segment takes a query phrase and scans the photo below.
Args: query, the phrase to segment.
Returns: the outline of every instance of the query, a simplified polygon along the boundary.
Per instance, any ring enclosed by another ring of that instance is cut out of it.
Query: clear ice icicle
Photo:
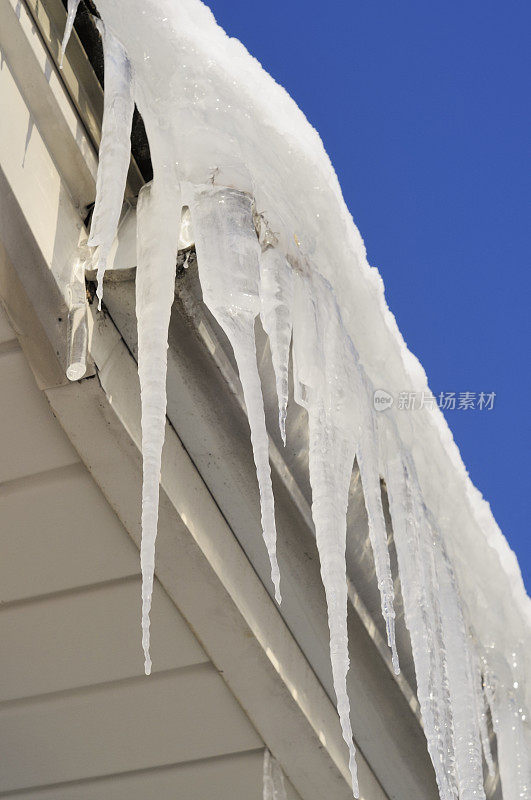
[[[441,800],[456,800],[457,790],[454,769],[454,753],[449,712],[449,699],[445,669],[445,656],[440,616],[432,566],[429,542],[424,546],[426,530],[413,486],[415,477],[404,456],[391,418],[385,415],[382,420],[385,477],[400,575],[406,623],[410,636],[417,682],[417,691],[428,748],[434,767]]]
[[[79,4],[79,0],[68,0],[67,13],[67,18],[61,46],[60,69],[62,69],[64,56],[72,31]]]
[[[279,412],[279,424],[282,440],[286,445],[286,433],[285,429],[288,398],[288,379],[289,357],[292,329],[293,277],[292,270],[285,257],[277,248],[269,246],[262,252],[260,262],[260,314],[263,327],[269,338],[273,366],[275,375]]]
[[[513,659],[512,669],[504,656],[498,651],[488,648],[482,653],[483,659],[486,695],[491,711],[492,721],[498,748],[498,759],[503,796],[504,800],[528,800],[531,796],[531,739],[526,708],[521,706],[515,694],[519,681],[514,681],[515,653],[508,656]]]
[[[234,353],[243,390],[251,434],[251,439],[259,487],[263,535],[269,556],[276,601],[281,603],[280,577],[276,553],[276,531],[269,459],[269,443],[265,420],[262,393],[256,358],[254,324],[260,310],[259,289],[259,266],[260,248],[253,224],[252,201],[248,194],[229,188],[204,186],[191,189],[191,216],[195,237],[199,274],[203,295],[203,300],[228,337]]]
[[[381,602],[382,613],[386,626],[388,644],[391,650],[393,667],[396,674],[400,672],[398,655],[396,647],[395,632],[394,592],[388,547],[386,526],[382,506],[379,467],[379,444],[377,431],[369,403],[369,399],[373,394],[369,387],[368,382],[356,356],[353,356],[353,366],[358,374],[356,401],[360,409],[360,434],[357,452],[357,457],[368,520],[369,532]]]
[[[417,677],[418,691],[428,745],[436,773],[441,798],[469,800],[484,798],[479,731],[471,652],[453,571],[438,530],[421,500],[415,474],[407,458],[401,456],[396,437],[392,431],[391,422],[387,419],[386,479],[402,585],[407,624],[410,633]]]
[[[286,790],[285,789],[283,772],[278,762],[270,753],[268,749],[264,750],[263,771],[263,800],[287,800]]]
[[[465,627],[460,600],[451,564],[438,531],[434,530],[434,553],[436,561],[437,580],[442,613],[443,633],[447,658],[447,669],[451,708],[455,758],[455,770],[460,800],[485,800],[483,781],[480,736],[476,711],[475,678],[471,667],[470,645]],[[432,529],[434,529],[433,520],[430,520]]]
[[[154,574],[162,448],[165,434],[167,353],[168,329],[175,285],[176,260],[181,214],[181,199],[179,191],[156,178],[152,185],[144,187],[140,193],[137,212],[137,242],[136,307],[138,330],[138,369],[141,389],[143,474],[141,563],[142,575],[142,641],[145,659],[145,673],[151,673],[150,643],[150,613]]]
[[[294,294],[293,335],[294,386],[296,401],[307,410],[309,421],[309,463],[312,492],[312,512],[327,604],[330,639],[330,652],[334,689],[343,737],[349,749],[349,765],[354,796],[359,796],[356,761],[350,718],[350,706],[346,684],[349,665],[347,619],[346,548],[346,516],[349,488],[355,454],[356,434],[354,426],[347,424],[348,410],[352,397],[346,371],[342,367],[345,363],[344,340],[339,336],[337,317],[330,313],[329,296],[323,284],[316,282],[310,289],[310,277],[298,275]],[[315,291],[317,286],[322,289],[319,294]]]
[[[355,798],[359,796],[355,750],[350,719],[350,704],[346,686],[346,680],[349,667],[347,617],[347,592],[345,559],[346,539],[346,509],[354,456],[353,442],[343,438],[327,419],[323,410],[313,407],[309,411],[310,452],[310,477],[312,488],[312,510],[321,565],[321,571],[327,603],[330,635],[330,652],[334,687],[338,711],[343,737],[349,749],[349,767],[352,778],[352,787]]]
[[[103,295],[103,279],[109,254],[117,229],[123,202],[131,151],[130,138],[134,106],[131,65],[123,46],[108,28],[99,20],[98,25],[103,41],[105,85],[104,102],[104,112],[97,178],[96,199],[91,225],[91,229],[88,246],[99,247],[97,258],[97,293],[100,309]]]
[[[495,770],[490,743],[487,721],[487,706],[485,694],[483,687],[483,678],[479,659],[475,648],[471,648],[475,694],[476,698],[476,710],[480,734],[483,753],[490,777],[494,777]]]
[[[85,259],[81,254],[76,261],[68,288],[68,353],[66,374],[69,380],[75,381],[80,379],[85,375],[88,341],[86,285],[85,280]]]

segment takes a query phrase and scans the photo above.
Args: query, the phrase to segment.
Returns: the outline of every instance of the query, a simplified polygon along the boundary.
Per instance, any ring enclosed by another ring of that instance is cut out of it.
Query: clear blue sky
[[[409,346],[425,366],[433,392],[497,392],[493,411],[447,411],[447,418],[474,483],[489,500],[497,520],[518,557],[528,590],[531,594],[531,557],[529,539],[529,466],[531,394],[529,343],[531,192],[531,59],[530,55],[531,5],[528,0],[450,0],[444,4],[417,0],[328,0],[268,0],[263,4],[242,0],[207,0],[221,25],[245,44],[277,81],[284,85],[320,133],[340,179],[345,199],[365,240],[370,263],[378,267],[385,282],[387,299]]]

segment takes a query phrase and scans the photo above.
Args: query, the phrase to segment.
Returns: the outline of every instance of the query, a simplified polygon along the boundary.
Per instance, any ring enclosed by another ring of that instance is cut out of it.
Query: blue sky
[[[207,0],[222,27],[241,40],[278,82],[285,86],[319,132],[340,179],[345,199],[365,240],[370,263],[378,267],[385,282],[387,299],[408,345],[425,366],[433,392],[497,392],[493,410],[447,411],[447,418],[474,483],[488,499],[499,523],[519,559],[527,589],[531,594],[531,555],[528,535],[529,511],[528,461],[531,396],[529,341],[531,188],[530,151],[531,6],[528,1],[452,0],[443,4],[416,0],[331,0],[327,3],[304,0],[270,0],[262,5],[243,0]]]

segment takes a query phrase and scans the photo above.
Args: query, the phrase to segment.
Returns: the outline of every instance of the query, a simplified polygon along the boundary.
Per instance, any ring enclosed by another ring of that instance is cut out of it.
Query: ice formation
[[[263,773],[263,800],[287,800],[286,790],[285,789],[283,772],[277,760],[270,754],[269,750],[264,750]]]
[[[185,184],[186,200],[193,222],[200,280],[203,293],[203,300],[226,334],[232,346],[242,384],[249,422],[255,463],[259,485],[263,534],[271,564],[271,573],[276,599],[280,602],[280,578],[276,555],[276,534],[273,495],[269,462],[269,444],[264,411],[261,386],[256,357],[254,327],[256,318],[260,311],[260,247],[253,224],[252,200],[249,194],[233,188],[221,188],[217,186],[193,186]]]
[[[68,0],[67,13],[67,17],[61,48],[60,67],[62,67],[65,51],[73,29],[73,27],[79,4],[79,0]]]
[[[263,531],[277,600],[281,593],[275,551],[276,535],[266,426],[253,337],[258,315],[269,338],[277,389],[281,435],[285,440],[289,358],[292,347],[295,401],[308,411],[312,510],[328,609],[333,679],[343,736],[349,748],[353,790],[358,792],[346,681],[348,668],[346,560],[346,515],[350,478],[355,458],[360,471],[382,608],[395,670],[399,667],[394,640],[393,586],[381,494],[381,475],[386,482],[406,618],[412,645],[423,724],[442,800],[483,799],[482,750],[492,770],[487,719],[490,713],[497,740],[499,764],[505,800],[530,797],[529,722],[525,678],[529,669],[530,609],[517,564],[486,503],[472,485],[439,409],[400,414],[395,407],[379,413],[373,407],[374,388],[384,387],[395,396],[402,390],[429,391],[424,373],[406,347],[386,305],[380,276],[367,263],[363,242],[343,202],[337,179],[319,138],[295,104],[236,40],[227,38],[201,0],[95,0],[101,16],[105,65],[105,103],[96,204],[89,243],[99,248],[98,294],[101,299],[104,268],[119,218],[129,158],[129,136],[134,102],[144,118],[155,179],[139,196],[137,300],[144,478],[142,504],[143,644],[149,673],[149,615],[153,582],[161,452],[164,438],[167,332],[174,289],[175,262],[182,206],[190,210],[204,300],[232,344],[244,391],[260,493]],[[77,1],[69,0],[69,26]]]
[[[103,293],[103,278],[110,249],[112,245],[120,217],[130,158],[130,143],[129,138],[132,122],[134,107],[131,66],[124,48],[116,37],[107,33],[103,24],[98,20],[97,25],[102,36],[103,44],[105,78],[104,115],[99,153],[99,165],[97,178],[96,197],[88,246],[98,247],[97,262],[97,292],[100,309]]]

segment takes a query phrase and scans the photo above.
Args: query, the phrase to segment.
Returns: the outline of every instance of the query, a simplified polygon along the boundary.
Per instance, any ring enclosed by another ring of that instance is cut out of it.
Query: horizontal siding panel
[[[135,574],[139,572],[139,555],[136,547],[86,469],[79,464],[70,468],[43,475],[0,488],[1,521],[0,530],[0,602],[6,602],[64,590]]]
[[[157,674],[116,684],[102,685],[89,689],[6,704],[0,707],[0,752],[2,756],[0,791],[8,791],[189,761],[259,748],[262,743],[245,715],[212,665],[206,664],[168,673]]]
[[[132,581],[52,597],[29,603],[16,604],[0,610],[0,639],[2,646],[0,653],[0,701],[9,700],[127,678],[144,674],[140,624],[141,604],[140,578]],[[203,663],[209,660],[183,619],[160,585],[155,584],[152,614],[152,646],[153,670],[160,671]]]
[[[145,800],[150,797],[159,800],[263,800],[263,754],[261,750],[227,757],[218,758],[150,771],[110,777],[75,785],[58,786],[11,795],[19,800]],[[299,795],[287,784],[287,800],[298,800]]]
[[[4,353],[0,357],[0,407],[2,411],[0,418],[0,440],[2,447],[0,461],[0,483],[77,462],[78,456],[58,423],[55,419],[43,394],[37,387],[21,350]]]

